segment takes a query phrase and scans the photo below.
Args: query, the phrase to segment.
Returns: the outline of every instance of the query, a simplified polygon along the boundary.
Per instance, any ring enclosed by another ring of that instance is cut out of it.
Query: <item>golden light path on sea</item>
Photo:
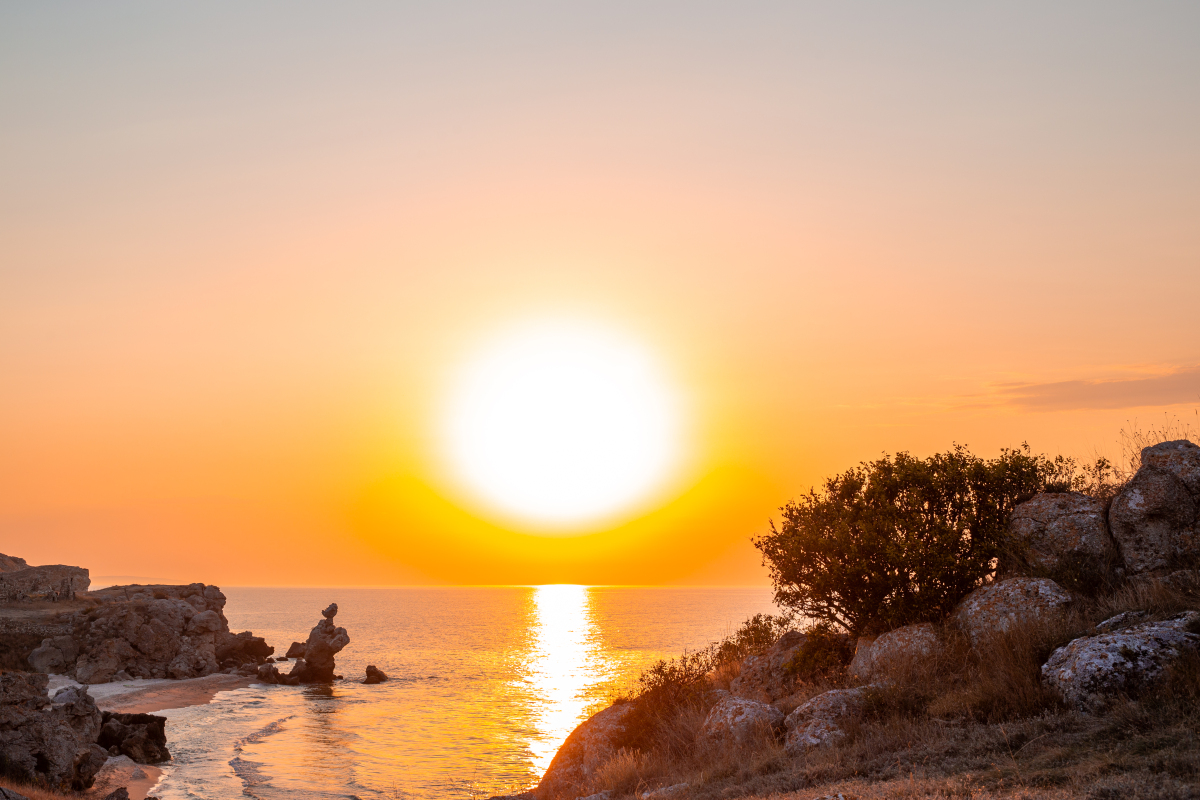
[[[588,691],[612,677],[612,670],[605,662],[599,631],[589,612],[587,587],[579,585],[543,585],[535,588],[533,600],[536,621],[535,640],[529,664],[531,685],[538,702],[534,717],[538,736],[529,744],[537,774],[542,776],[565,739],[579,723],[594,700]]]

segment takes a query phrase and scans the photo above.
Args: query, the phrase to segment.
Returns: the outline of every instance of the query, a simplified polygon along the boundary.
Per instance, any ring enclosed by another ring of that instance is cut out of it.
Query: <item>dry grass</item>
[[[75,793],[60,793],[31,785],[17,782],[7,778],[0,777],[0,787],[10,790],[26,797],[30,800],[63,800],[63,798],[76,798],[80,796]]]

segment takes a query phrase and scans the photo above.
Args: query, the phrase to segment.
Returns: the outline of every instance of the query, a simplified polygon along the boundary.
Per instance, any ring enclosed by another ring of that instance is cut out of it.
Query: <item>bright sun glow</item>
[[[491,342],[466,365],[454,390],[447,419],[448,450],[459,474],[489,505],[524,519],[549,525],[568,525],[605,516],[637,504],[662,484],[678,454],[678,408],[661,370],[644,347],[612,330],[572,321],[544,321],[523,326]]]

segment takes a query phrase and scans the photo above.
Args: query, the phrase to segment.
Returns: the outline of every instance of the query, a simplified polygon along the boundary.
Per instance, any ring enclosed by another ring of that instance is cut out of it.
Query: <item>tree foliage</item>
[[[769,534],[754,539],[774,582],[776,603],[856,635],[944,617],[967,594],[994,573],[1009,515],[1019,502],[1044,489],[1069,490],[1079,481],[1073,460],[1031,454],[1027,445],[1018,450],[1005,449],[997,459],[983,460],[957,444],[951,451],[920,460],[904,452],[861,465],[826,481],[823,487],[783,506],[779,527],[772,521]]]

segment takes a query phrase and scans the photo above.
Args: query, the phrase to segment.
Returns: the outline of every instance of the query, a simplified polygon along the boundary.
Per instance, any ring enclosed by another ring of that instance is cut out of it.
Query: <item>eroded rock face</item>
[[[47,600],[56,601],[74,599],[77,593],[85,593],[90,585],[89,571],[85,568],[63,565],[31,566],[6,571],[0,569],[0,602],[16,602],[30,600]],[[12,562],[24,563],[23,559],[15,559],[5,556]]]
[[[1053,614],[1061,613],[1072,603],[1073,597],[1051,579],[1013,578],[982,587],[969,594],[954,612],[954,618],[975,644],[993,633],[1006,632],[1014,626],[1044,618]]]
[[[1132,574],[1165,570],[1180,565],[1193,565],[1200,557],[1200,478],[1200,448],[1188,441],[1163,442],[1142,451],[1143,465],[1130,482],[1114,499],[1109,516],[1112,535],[1120,548],[1127,570]]]
[[[8,672],[0,675],[0,754],[10,775],[20,780],[44,783],[60,791],[82,790],[90,786],[107,759],[107,753],[95,743],[101,727],[102,715],[85,688],[61,689],[52,701],[47,695],[48,676],[44,674]]]
[[[580,795],[591,781],[595,771],[615,754],[617,741],[625,732],[624,719],[633,707],[633,703],[617,703],[597,713],[581,724],[573,731],[560,748],[534,792],[538,800],[556,800],[560,798],[574,798]]]
[[[730,683],[730,690],[733,695],[763,703],[771,703],[789,695],[793,689],[793,681],[784,668],[808,639],[805,635],[796,631],[788,631],[762,655],[748,657],[742,662],[740,675]]]
[[[811,748],[829,745],[841,740],[846,734],[840,722],[848,717],[859,715],[862,711],[867,693],[874,687],[869,686],[850,689],[835,689],[816,696],[793,711],[784,721],[788,732],[784,749],[790,754],[797,755]]]
[[[933,625],[926,623],[902,627],[881,635],[873,640],[861,639],[850,667],[851,674],[862,679],[886,681],[894,678],[922,662],[937,658],[942,653],[942,646]]]
[[[1164,621],[1143,623],[1113,632],[1077,639],[1055,651],[1042,668],[1042,678],[1070,704],[1083,711],[1099,712],[1117,695],[1134,695],[1154,684],[1169,664],[1186,651],[1200,648],[1200,636],[1188,630],[1200,629],[1200,612],[1188,612]],[[1120,623],[1114,619],[1100,624],[1099,628],[1117,628]]]
[[[335,655],[343,649],[350,641],[347,631],[343,628],[335,626],[333,620],[338,611],[337,603],[333,603],[322,611],[323,618],[312,630],[305,644],[305,656],[296,661],[289,676],[298,680],[302,683],[331,683],[335,678]]]
[[[1107,574],[1114,560],[1115,547],[1109,534],[1104,507],[1101,502],[1080,493],[1042,493],[1016,507],[1008,527],[1008,534],[1013,552],[1001,567],[1005,575],[1048,577],[1056,580],[1089,581]]]
[[[785,715],[773,706],[741,697],[727,696],[721,699],[710,711],[697,735],[697,742],[710,747],[746,746],[758,741],[783,725]]]
[[[51,674],[63,674],[73,669],[79,654],[79,648],[74,638],[69,635],[45,638],[41,645],[30,653],[28,657],[29,666],[33,671]]]
[[[103,722],[97,742],[112,755],[123,755],[140,764],[155,764],[170,760],[165,731],[166,717],[148,714],[127,714],[104,711]]]

